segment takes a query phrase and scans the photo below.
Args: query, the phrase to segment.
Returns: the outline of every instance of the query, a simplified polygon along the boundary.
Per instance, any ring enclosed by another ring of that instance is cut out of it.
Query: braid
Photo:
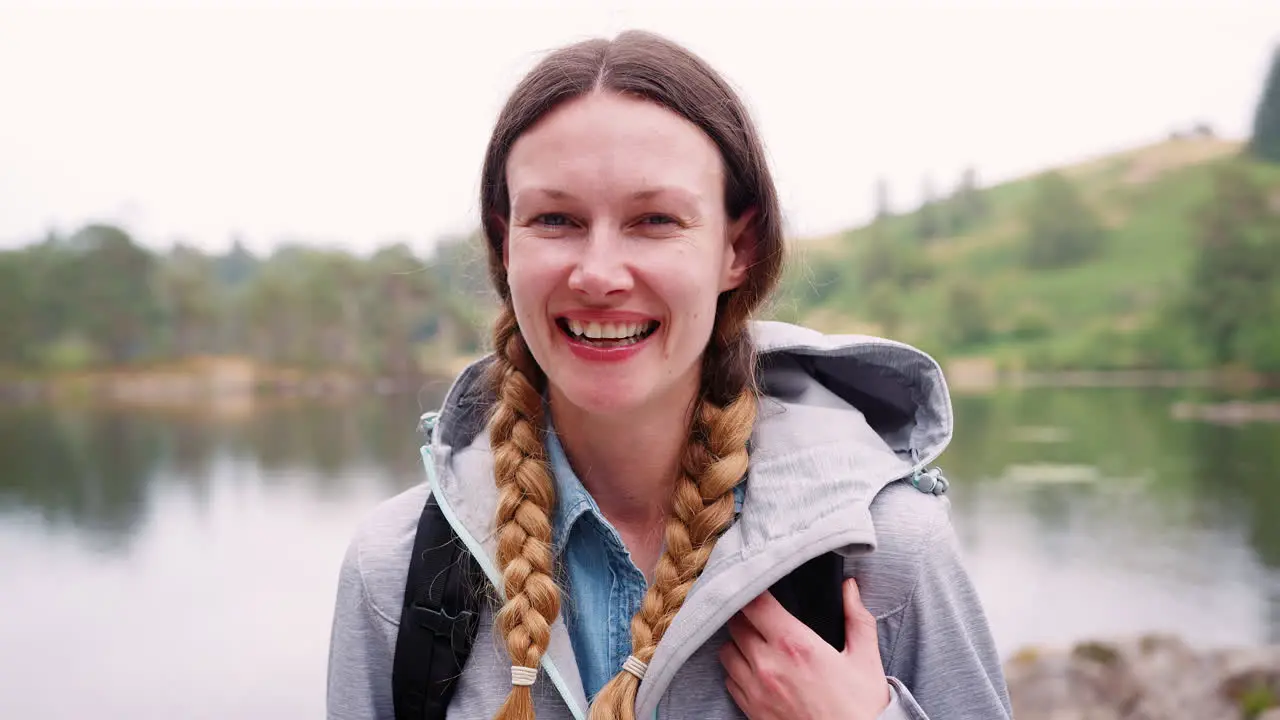
[[[497,625],[503,636],[513,665],[536,669],[550,641],[550,627],[559,614],[560,597],[552,576],[553,563],[551,514],[554,506],[554,489],[541,437],[544,424],[542,398],[537,386],[544,380],[518,330],[514,314],[508,304],[494,328],[495,358],[490,377],[498,399],[489,424],[495,482],[500,493],[496,518],[497,560],[503,579],[506,602],[497,614]],[[514,685],[495,718],[501,720],[535,720],[531,687]]]
[[[646,664],[650,662],[658,645],[710,557],[716,540],[732,524],[734,508],[733,490],[744,477],[748,466],[747,444],[756,416],[756,399],[751,375],[737,372],[724,373],[726,356],[750,356],[750,346],[745,334],[739,334],[724,347],[709,347],[704,367],[720,374],[715,381],[708,382],[708,372],[704,371],[703,395],[694,414],[674,493],[672,509],[665,526],[665,545],[653,579],[631,624],[633,657]],[[591,709],[590,720],[634,720],[639,678],[624,670],[613,677],[601,690]],[[731,401],[721,407],[712,398],[717,395],[731,397]],[[729,367],[749,367],[745,364],[728,363]]]

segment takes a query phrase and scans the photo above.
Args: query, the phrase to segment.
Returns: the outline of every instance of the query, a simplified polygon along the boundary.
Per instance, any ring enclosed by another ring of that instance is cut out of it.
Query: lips
[[[618,361],[631,357],[644,347],[660,326],[659,320],[633,313],[567,313],[556,318],[555,323],[573,353],[581,359],[592,361]]]

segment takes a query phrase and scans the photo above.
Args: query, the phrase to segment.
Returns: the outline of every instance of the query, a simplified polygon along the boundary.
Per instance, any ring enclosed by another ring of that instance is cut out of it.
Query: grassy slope
[[[898,294],[894,300],[904,320],[892,335],[942,355],[983,355],[998,358],[1003,365],[1036,366],[1087,355],[1103,366],[1125,366],[1123,339],[1148,322],[1181,286],[1192,257],[1190,214],[1210,196],[1209,170],[1217,163],[1237,162],[1239,144],[1209,138],[1160,143],[1062,169],[1103,217],[1112,231],[1104,254],[1088,264],[1063,270],[1032,271],[1021,266],[1021,209],[1032,187],[1026,178],[983,190],[991,211],[982,223],[963,235],[940,239],[918,249],[932,260],[936,276],[925,285]],[[885,330],[868,321],[865,293],[856,275],[859,255],[870,230],[866,227],[793,245],[795,263],[784,290],[800,300],[784,303],[780,315],[833,332],[880,332]],[[996,336],[982,347],[949,348],[944,341],[946,289],[959,276],[974,279],[984,288]],[[913,243],[914,214],[889,219],[884,229],[896,242]],[[1033,317],[1051,328],[1047,335],[1031,340],[1013,338],[1014,326]],[[1280,167],[1254,167],[1255,174],[1270,187],[1280,190]],[[814,305],[814,279],[831,279],[825,298]],[[1115,349],[1098,353],[1098,343]],[[1099,355],[1111,356],[1099,363]]]

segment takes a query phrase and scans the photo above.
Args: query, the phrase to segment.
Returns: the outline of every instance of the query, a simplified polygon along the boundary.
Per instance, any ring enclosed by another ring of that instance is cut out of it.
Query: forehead
[[[679,187],[709,202],[720,202],[723,195],[723,172],[720,154],[714,142],[693,123],[656,103],[600,91],[559,106],[520,136],[513,146],[507,162],[507,182],[513,199],[523,189],[537,188],[563,191],[577,196],[631,193],[648,187],[667,186]]]

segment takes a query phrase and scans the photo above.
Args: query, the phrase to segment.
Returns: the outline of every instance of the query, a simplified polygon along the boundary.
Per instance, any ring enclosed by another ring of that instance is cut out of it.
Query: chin
[[[645,405],[652,395],[637,383],[624,381],[613,378],[594,379],[586,375],[580,375],[575,377],[560,378],[561,382],[552,379],[563,399],[581,411],[590,415],[609,416],[635,411]]]

